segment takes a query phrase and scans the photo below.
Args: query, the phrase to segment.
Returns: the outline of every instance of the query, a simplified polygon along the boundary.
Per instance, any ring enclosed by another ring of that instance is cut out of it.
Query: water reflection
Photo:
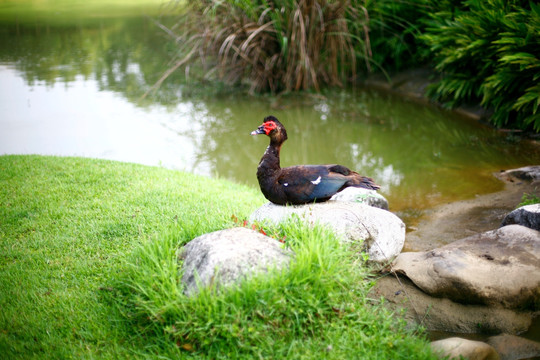
[[[200,156],[205,158],[219,173],[243,182],[254,183],[254,169],[267,144],[267,139],[260,137],[248,140],[247,134],[257,126],[265,115],[271,113],[280,118],[287,128],[289,137],[282,150],[282,166],[306,163],[340,163],[374,177],[383,187],[382,192],[389,197],[396,208],[414,206],[422,208],[442,202],[500,189],[501,185],[491,174],[501,168],[527,163],[533,158],[538,159],[538,152],[523,145],[509,145],[499,134],[488,128],[466,121],[436,108],[429,108],[391,97],[361,90],[327,94],[325,98],[289,98],[280,100],[279,108],[270,108],[264,99],[250,99],[244,100],[228,97],[217,99],[207,104],[208,114],[200,120],[205,138],[198,148]],[[247,167],[253,170],[246,173]]]
[[[116,18],[78,19],[72,24],[51,25],[45,21],[34,23],[0,23],[0,61],[5,64],[13,64],[29,85],[52,86],[59,82],[68,84],[80,78],[97,81],[99,90],[116,91],[135,104],[140,97],[160,76],[170,59],[165,36],[158,30],[149,17],[136,17]],[[164,87],[165,93],[143,104],[168,103],[171,95],[178,99],[177,94],[171,94],[170,88]]]
[[[269,141],[264,137],[251,137],[249,133],[260,124],[264,116],[274,114],[285,124],[290,138],[283,147],[282,166],[302,164],[339,163],[375,178],[390,201],[393,210],[420,209],[440,203],[498,190],[502,185],[490,175],[499,169],[539,163],[539,151],[522,143],[512,143],[495,131],[434,107],[422,106],[388,95],[358,89],[325,93],[321,95],[284,96],[280,98],[250,97],[234,94],[216,96],[212,88],[197,89],[183,84],[179,74],[167,80],[155,95],[139,101],[140,96],[156,81],[167,66],[175,47],[167,42],[148,18],[130,17],[56,26],[44,24],[5,24],[0,26],[0,82],[1,96],[0,103],[0,153],[30,153],[89,156],[166,166],[212,176],[221,176],[256,187],[255,168]],[[182,94],[198,91],[212,96],[185,98]]]

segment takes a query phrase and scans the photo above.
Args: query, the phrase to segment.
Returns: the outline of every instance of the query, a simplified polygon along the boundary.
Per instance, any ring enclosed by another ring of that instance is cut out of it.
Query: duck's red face
[[[272,131],[276,129],[277,129],[278,126],[275,121],[270,120],[265,122],[261,125],[260,125],[256,131],[251,132],[251,136],[252,135],[264,134],[269,136]]]

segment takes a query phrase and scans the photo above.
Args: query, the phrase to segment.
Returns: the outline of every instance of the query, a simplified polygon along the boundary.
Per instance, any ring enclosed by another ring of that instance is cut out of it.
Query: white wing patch
[[[289,185],[288,183],[284,183],[283,186],[285,186],[285,187]]]
[[[314,185],[318,185],[321,181],[321,176],[320,176],[315,180],[310,182],[313,183]]]

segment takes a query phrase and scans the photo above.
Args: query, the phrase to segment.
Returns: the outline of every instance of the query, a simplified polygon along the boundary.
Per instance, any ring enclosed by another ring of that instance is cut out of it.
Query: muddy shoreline
[[[445,204],[426,210],[414,225],[408,228],[405,245],[403,251],[424,251],[433,249],[472,235],[498,228],[506,214],[518,207],[522,199],[524,193],[540,196],[540,180],[529,181],[507,176],[502,171],[493,175],[504,183],[504,188],[498,192],[480,195],[474,198]],[[371,76],[363,82],[363,86],[377,90],[398,95],[423,104],[434,104],[425,95],[426,89],[430,83],[436,80],[436,75],[429,69],[423,68],[405,70],[391,76],[390,80],[379,74]],[[488,109],[483,108],[479,105],[462,106],[451,110],[473,121],[481,122],[488,125],[487,120],[491,113]],[[538,146],[540,134],[527,134],[517,130],[500,129],[501,132],[521,133],[522,141],[531,141]]]
[[[417,225],[408,231],[403,251],[425,251],[440,247],[457,240],[473,235],[499,228],[505,216],[519,205],[524,193],[532,194],[540,198],[540,180],[528,181],[508,176],[502,172],[493,175],[504,183],[504,189],[498,192],[480,195],[473,199],[459,201],[441,205],[427,211],[420,219]]]

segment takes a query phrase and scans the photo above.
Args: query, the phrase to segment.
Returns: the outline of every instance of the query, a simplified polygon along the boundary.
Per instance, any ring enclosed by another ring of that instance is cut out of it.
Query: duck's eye
[[[277,128],[277,124],[273,121],[269,121],[269,122],[264,123],[264,130],[267,136],[272,130],[273,130]]]

